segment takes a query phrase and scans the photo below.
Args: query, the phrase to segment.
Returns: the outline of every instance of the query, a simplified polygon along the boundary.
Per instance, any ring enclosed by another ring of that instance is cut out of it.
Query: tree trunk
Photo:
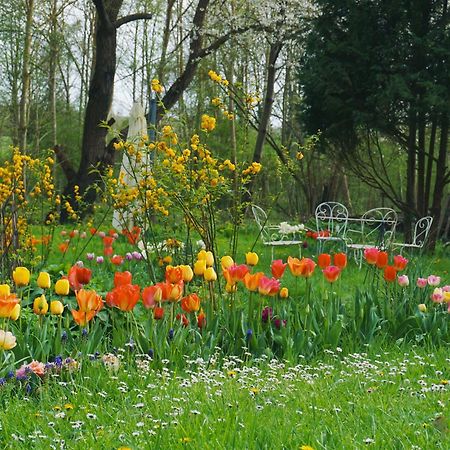
[[[431,186],[432,172],[436,139],[437,127],[437,114],[433,114],[432,119],[432,123],[431,127],[429,144],[428,151],[428,156],[426,172],[425,188],[424,199],[424,210],[427,214],[429,210],[430,198]]]
[[[416,138],[417,122],[416,118],[417,114],[414,110],[414,106],[410,104],[410,109],[408,115],[408,133],[407,160],[407,172],[406,195],[405,226],[405,235],[407,240],[411,241],[411,232],[414,216],[414,211],[416,210],[415,191],[416,167]]]
[[[51,5],[50,22],[50,34],[49,41],[50,39],[49,52],[49,103],[51,127],[51,136],[52,146],[57,146],[57,127],[56,104],[56,72],[58,65],[58,46],[57,21],[58,17],[57,12],[57,0],[53,0]]]
[[[417,207],[418,213],[422,216],[424,216],[426,212],[425,207],[425,141],[426,123],[425,118],[425,114],[421,111],[418,115],[418,137],[417,160]]]

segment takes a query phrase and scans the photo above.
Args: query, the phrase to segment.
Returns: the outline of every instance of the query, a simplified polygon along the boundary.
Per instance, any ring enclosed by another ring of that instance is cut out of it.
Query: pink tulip
[[[327,281],[331,283],[335,282],[339,277],[341,271],[342,270],[337,267],[332,265],[322,270],[322,271]]]
[[[265,276],[262,276],[259,281],[259,285],[258,290],[260,294],[265,295],[273,296],[275,295],[279,292],[280,288],[280,281],[274,278],[269,278]]]
[[[407,275],[402,275],[397,277],[398,284],[402,287],[405,287],[409,285],[409,279]]]
[[[442,303],[444,297],[443,292],[444,291],[440,288],[435,288],[431,296],[432,301],[436,303]]]
[[[444,292],[450,292],[450,285],[445,285],[447,286],[443,286],[442,289]]]
[[[420,288],[425,288],[427,286],[428,282],[429,281],[425,278],[420,278],[420,276],[417,280],[417,286]]]
[[[431,286],[438,286],[440,284],[441,278],[438,276],[433,275],[429,275],[428,278],[428,284]]]

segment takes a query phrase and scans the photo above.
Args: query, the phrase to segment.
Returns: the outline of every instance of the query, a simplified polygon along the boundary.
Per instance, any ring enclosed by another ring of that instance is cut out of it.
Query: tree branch
[[[127,23],[138,20],[149,20],[153,18],[153,15],[150,13],[134,13],[136,14],[131,14],[118,19],[114,22],[113,26],[117,29],[121,26]]]

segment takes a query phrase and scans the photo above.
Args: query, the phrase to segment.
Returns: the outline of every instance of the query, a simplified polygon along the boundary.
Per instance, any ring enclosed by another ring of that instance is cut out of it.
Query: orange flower
[[[155,307],[153,311],[154,313],[154,319],[157,320],[161,320],[163,318],[164,314],[164,308],[162,307]]]
[[[408,262],[408,259],[405,258],[401,255],[397,255],[393,257],[394,262],[394,266],[397,271],[401,271],[405,269]]]
[[[119,255],[114,255],[111,259],[111,263],[118,266],[122,264],[124,259],[123,256]]]
[[[179,300],[181,297],[183,293],[184,285],[184,283],[185,282],[181,281],[177,283],[166,283],[167,293],[166,297],[164,298],[171,302],[175,302]]]
[[[200,329],[204,328],[206,325],[206,317],[202,310],[199,315],[197,317],[197,324]]]
[[[226,270],[224,270],[223,274],[228,284],[232,285],[237,283],[239,281],[243,281],[245,276],[249,271],[249,267],[244,264],[239,265],[233,264]]]
[[[67,252],[69,246],[69,242],[67,241],[63,242],[58,245],[58,249],[62,252],[60,253],[66,253],[66,250]]]
[[[283,276],[287,263],[282,263],[284,262],[280,259],[278,260],[273,260],[271,266],[271,270],[272,274],[275,278],[279,279]]]
[[[176,316],[176,320],[179,320],[184,327],[187,327],[189,324],[190,323],[188,318],[187,318],[185,314],[179,314],[179,312]]]
[[[80,326],[85,326],[89,321],[93,319],[96,314],[96,311],[84,312],[83,311],[71,310],[72,315],[76,323]]]
[[[131,284],[132,280],[132,275],[129,271],[125,271],[123,272],[115,272],[114,277],[114,287],[118,287],[118,286],[127,284]]]
[[[375,265],[377,261],[379,250],[376,248],[369,248],[364,250],[364,256],[368,264],[373,265]]]
[[[341,269],[336,266],[328,266],[327,268],[323,269],[323,273],[327,281],[331,283],[335,282],[338,279],[341,272]]]
[[[76,298],[79,308],[81,312],[86,312],[94,311],[96,314],[103,306],[103,302],[101,296],[97,294],[95,290],[86,290],[82,289],[76,292]]]
[[[200,307],[200,303],[201,301],[197,294],[193,293],[181,299],[181,307],[185,312],[190,313],[199,311]]]
[[[289,296],[289,291],[287,287],[283,287],[283,289],[282,287],[279,293],[280,297],[281,298],[288,298]]]
[[[258,290],[260,278],[265,275],[264,274],[263,272],[258,272],[254,274],[247,273],[245,276],[243,281],[246,288],[250,291],[256,292]]]
[[[386,267],[388,263],[388,253],[383,251],[379,251],[377,256],[376,265],[377,267],[381,269]]]
[[[394,266],[388,265],[390,266],[386,266],[384,270],[384,279],[388,282],[392,282],[396,281],[397,276],[397,272]]]
[[[327,267],[331,264],[331,255],[329,254],[323,253],[318,256],[318,264],[321,269],[325,269]]]
[[[104,256],[112,256],[114,252],[113,248],[111,247],[104,247],[104,248],[103,252]]]
[[[9,318],[16,305],[19,303],[19,299],[14,295],[16,294],[11,294],[7,295],[1,295],[0,298],[0,318]]]
[[[138,241],[141,233],[141,229],[139,227],[135,226],[134,226],[131,231],[126,229],[122,229],[122,233],[128,240],[128,241],[131,245],[135,245]]]
[[[288,264],[292,274],[295,276],[310,277],[312,276],[316,265],[310,258],[303,258],[300,260],[297,258],[293,258],[289,256],[288,259]]]
[[[110,236],[106,236],[104,237],[103,238],[103,243],[105,247],[111,247],[113,245],[114,241],[114,237]]]
[[[171,265],[167,265],[166,267],[165,276],[167,282],[170,283],[178,283],[178,282],[183,280],[183,271],[181,267],[177,266],[175,267]]]
[[[111,291],[112,295],[111,301],[112,305],[118,308],[123,311],[131,311],[135,306],[139,300],[140,296],[140,288],[138,285],[124,284],[126,285],[121,285],[115,288]]]
[[[92,273],[90,269],[81,267],[77,265],[73,265],[69,271],[68,276],[69,283],[71,288],[75,291],[82,289],[83,285],[88,284],[91,278]]]
[[[162,301],[163,291],[160,283],[151,286],[145,287],[142,292],[142,298],[144,306],[148,309],[150,308],[154,308],[156,304],[160,303]]]
[[[344,253],[338,253],[334,255],[334,265],[337,267],[342,270],[343,269],[347,266],[347,255]]]

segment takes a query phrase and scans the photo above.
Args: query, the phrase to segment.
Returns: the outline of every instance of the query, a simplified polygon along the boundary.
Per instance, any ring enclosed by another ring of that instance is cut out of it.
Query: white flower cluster
[[[279,225],[279,230],[280,234],[288,234],[305,231],[305,227],[304,224],[292,225],[291,225],[287,222],[281,222]]]

